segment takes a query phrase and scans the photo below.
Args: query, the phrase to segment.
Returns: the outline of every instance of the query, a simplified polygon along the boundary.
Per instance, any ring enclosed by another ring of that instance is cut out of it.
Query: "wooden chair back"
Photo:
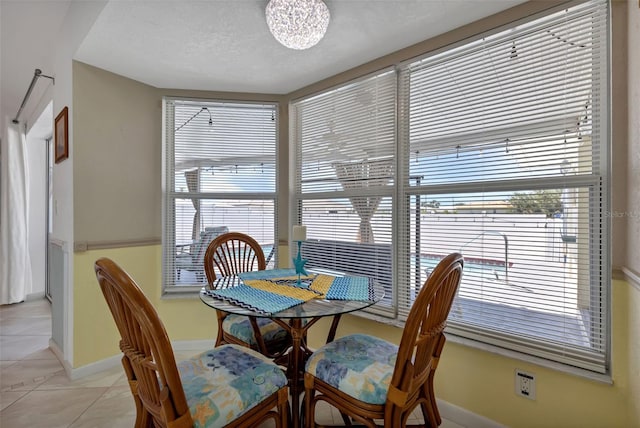
[[[110,259],[102,258],[95,262],[95,271],[101,289],[121,336],[120,348],[124,355],[122,361],[136,403],[137,413],[136,427],[148,426],[165,427],[191,427],[193,422],[181,381],[168,335],[155,309],[135,282],[129,275]]]
[[[402,408],[419,395],[419,390],[427,385],[432,388],[433,376],[446,340],[444,333],[449,313],[460,284],[464,262],[461,254],[453,252],[440,261],[423,286],[413,304],[404,327],[388,395],[387,406],[396,405]],[[441,423],[435,402],[435,397],[432,393],[433,406],[428,406],[432,424],[437,421],[437,426]]]
[[[213,284],[213,281],[217,278],[216,271],[222,276],[229,276],[244,272],[256,270],[262,270],[266,269],[266,262],[263,250],[257,241],[253,238],[245,234],[238,232],[229,232],[219,236],[210,243],[205,253],[204,259],[205,271],[209,284]]]
[[[218,273],[223,277],[249,271],[266,269],[266,262],[263,250],[257,241],[248,235],[238,232],[229,232],[219,236],[210,243],[204,257],[204,267],[210,289],[216,287],[215,281]],[[223,323],[229,314],[220,310],[216,310],[218,329],[216,341],[216,346],[227,343],[234,343],[252,347],[245,343],[223,330]],[[271,357],[279,353],[269,349],[260,331],[260,327],[255,317],[248,317],[256,343],[255,349],[264,355]],[[285,345],[273,344],[278,348]]]

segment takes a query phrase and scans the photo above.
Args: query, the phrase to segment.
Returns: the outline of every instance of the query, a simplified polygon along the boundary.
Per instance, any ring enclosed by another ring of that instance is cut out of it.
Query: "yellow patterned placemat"
[[[336,277],[328,275],[322,274],[318,274],[312,282],[310,289],[317,292],[321,294],[320,298],[324,298],[328,292],[335,278]]]
[[[224,289],[212,290],[210,295],[265,314],[273,314],[316,298],[332,300],[357,300],[368,301],[373,299],[371,284],[371,279],[367,277],[355,277],[351,276],[339,277],[323,274],[301,276],[299,284],[297,275],[292,275],[292,269],[283,269],[272,272],[266,271],[259,271],[242,274],[242,283],[237,286]]]
[[[260,290],[267,291],[271,293],[306,301],[316,298],[321,297],[317,292],[307,289],[275,283],[275,282],[267,280],[248,280],[242,281],[247,285]],[[298,280],[296,276],[294,280]]]

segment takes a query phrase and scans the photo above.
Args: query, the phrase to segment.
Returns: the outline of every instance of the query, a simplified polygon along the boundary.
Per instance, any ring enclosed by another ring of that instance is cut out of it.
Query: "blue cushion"
[[[250,345],[257,345],[253,330],[248,317],[244,316],[230,314],[223,321],[222,329],[226,332]],[[269,318],[256,318],[263,340],[267,343],[276,340],[284,339],[287,334],[285,329]]]
[[[306,371],[322,381],[351,396],[366,403],[377,404],[385,404],[399,346],[372,336],[360,334],[348,335],[323,346],[311,355],[306,364]]]
[[[187,360],[178,363],[178,368],[187,400],[194,423],[194,427],[222,427],[240,416],[287,384],[287,379],[282,369],[260,354],[250,349],[236,345],[223,345]]]

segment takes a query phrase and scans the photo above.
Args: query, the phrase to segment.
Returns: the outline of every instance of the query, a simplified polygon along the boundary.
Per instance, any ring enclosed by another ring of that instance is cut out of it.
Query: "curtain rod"
[[[19,117],[23,109],[29,98],[38,77],[44,77],[52,80],[55,85],[55,79],[51,76],[43,75],[41,69],[35,69],[34,75],[32,80],[28,88],[24,98],[16,115],[12,122],[15,124],[19,123]]]

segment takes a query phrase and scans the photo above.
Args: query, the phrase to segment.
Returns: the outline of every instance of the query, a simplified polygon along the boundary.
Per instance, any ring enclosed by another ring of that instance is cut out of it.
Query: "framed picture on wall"
[[[68,158],[68,107],[65,106],[60,113],[56,116],[55,123],[55,163],[58,163]]]

